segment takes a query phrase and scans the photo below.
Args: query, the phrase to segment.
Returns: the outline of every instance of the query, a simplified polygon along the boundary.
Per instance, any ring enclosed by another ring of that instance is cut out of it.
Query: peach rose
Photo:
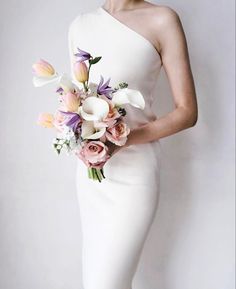
[[[117,119],[121,116],[116,107],[113,106],[109,104],[109,112],[106,118],[103,119],[103,123],[104,121],[107,125],[109,127],[113,126],[116,122]]]
[[[106,96],[102,95],[101,94],[100,98],[105,100],[108,103],[109,107],[109,111],[106,117],[105,117],[98,123],[105,125],[103,126],[109,127],[113,126],[117,121],[117,119],[121,117],[121,115],[118,110],[112,102]]]
[[[99,141],[90,141],[85,143],[83,147],[78,151],[76,153],[77,156],[84,162],[87,167],[100,168],[102,168],[105,163],[110,157],[108,153],[108,148],[103,142]]]
[[[105,134],[108,140],[113,143],[119,146],[121,146],[125,144],[127,140],[127,136],[130,132],[130,128],[127,125],[127,124],[122,121],[119,121],[111,127],[107,129],[106,134]]]

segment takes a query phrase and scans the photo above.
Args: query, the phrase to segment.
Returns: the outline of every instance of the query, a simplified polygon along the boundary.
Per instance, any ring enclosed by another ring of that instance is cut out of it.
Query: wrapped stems
[[[100,169],[95,168],[91,167],[89,168],[88,169],[88,177],[93,180],[97,181],[97,179],[100,183],[104,178],[105,180],[104,172],[103,174],[103,170],[102,168]]]

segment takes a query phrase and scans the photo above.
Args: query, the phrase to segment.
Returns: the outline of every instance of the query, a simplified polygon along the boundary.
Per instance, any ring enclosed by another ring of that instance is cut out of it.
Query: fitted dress
[[[120,150],[107,161],[104,167],[105,179],[100,183],[88,178],[85,164],[79,158],[77,162],[76,183],[82,233],[82,267],[83,289],[131,289],[133,279],[137,269],[146,238],[153,222],[158,205],[160,185],[160,171],[161,151],[160,142],[157,140],[147,143],[131,145]],[[155,120],[157,117],[152,108],[155,95],[155,88],[162,65],[160,55],[149,40],[120,21],[103,8],[99,7],[91,11],[79,13],[69,25],[69,50],[71,65],[74,60],[74,54],[78,52],[77,47],[88,52],[94,56],[102,56],[101,60],[90,69],[90,82],[99,83],[101,74],[105,80],[111,77],[110,86],[114,87],[123,82],[127,82],[129,88],[140,90],[145,100],[145,108],[141,110],[128,104],[124,105],[127,113],[124,119],[131,129]]]

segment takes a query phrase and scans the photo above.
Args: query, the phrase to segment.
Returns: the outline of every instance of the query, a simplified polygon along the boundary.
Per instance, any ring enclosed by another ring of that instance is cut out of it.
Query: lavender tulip
[[[78,53],[74,54],[77,58],[78,56],[78,62],[80,62],[88,60],[92,57],[89,52],[84,51],[77,47]]]
[[[74,133],[78,130],[78,128],[81,123],[81,118],[77,113],[69,112],[60,111],[61,113],[66,115],[67,117],[68,115],[68,120],[67,118],[64,124],[70,128],[71,128]]]
[[[105,95],[108,99],[112,99],[112,96],[110,95],[114,90],[109,86],[110,78],[104,83],[103,84],[104,80],[103,75],[102,77],[101,75],[99,84],[97,88],[97,93],[101,95]]]

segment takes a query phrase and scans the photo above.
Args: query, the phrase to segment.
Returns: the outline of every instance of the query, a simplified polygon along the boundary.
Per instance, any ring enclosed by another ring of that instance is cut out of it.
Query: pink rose
[[[104,121],[107,125],[109,127],[113,126],[117,121],[117,119],[121,116],[117,109],[118,108],[112,107],[110,106],[109,112],[106,118],[103,119],[103,123]]]
[[[89,141],[84,144],[84,146],[80,150],[76,152],[76,155],[85,163],[87,167],[100,168],[102,168],[105,163],[110,157],[108,153],[108,148],[103,142],[99,141]]]
[[[111,127],[107,129],[106,134],[105,134],[108,140],[113,143],[119,146],[121,146],[125,144],[127,140],[127,136],[130,132],[130,128],[127,125],[127,124],[122,121],[119,121]]]

